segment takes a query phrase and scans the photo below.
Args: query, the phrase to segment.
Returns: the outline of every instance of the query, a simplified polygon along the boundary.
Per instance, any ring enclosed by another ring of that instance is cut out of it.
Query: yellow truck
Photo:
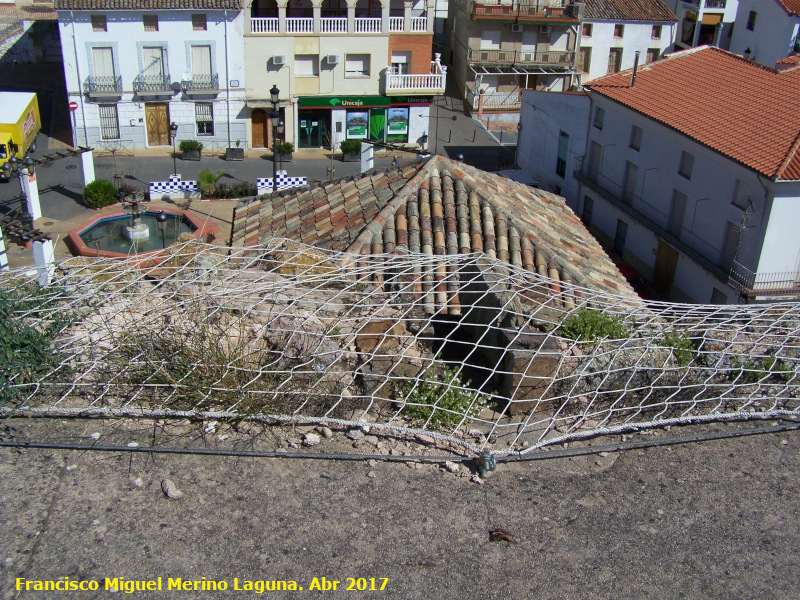
[[[41,122],[37,97],[35,93],[21,92],[0,92],[0,166],[13,156],[22,161],[27,152],[35,150],[36,135],[41,130]],[[0,169],[0,178],[4,177]]]

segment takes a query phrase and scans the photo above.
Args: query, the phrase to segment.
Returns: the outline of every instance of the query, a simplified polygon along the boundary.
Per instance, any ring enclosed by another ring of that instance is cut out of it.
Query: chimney
[[[721,21],[715,25],[715,32],[713,42],[713,46],[720,48],[720,40],[723,28],[723,24]]]
[[[630,88],[635,88],[635,81],[638,68],[639,59],[640,51],[636,51],[635,54],[633,70],[630,84]]]

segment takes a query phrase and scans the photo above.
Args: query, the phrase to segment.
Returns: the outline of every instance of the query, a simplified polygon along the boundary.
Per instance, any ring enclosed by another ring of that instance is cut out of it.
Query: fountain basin
[[[171,245],[181,233],[192,233],[195,238],[205,241],[210,241],[216,238],[217,226],[201,221],[189,211],[166,208],[151,209],[140,213],[139,219],[146,232],[140,230],[139,239],[131,240],[127,234],[132,218],[120,208],[113,208],[95,216],[69,232],[66,242],[75,256],[114,258],[157,258],[163,249],[163,245]],[[157,227],[156,217],[162,209],[168,219],[162,244],[162,233]]]

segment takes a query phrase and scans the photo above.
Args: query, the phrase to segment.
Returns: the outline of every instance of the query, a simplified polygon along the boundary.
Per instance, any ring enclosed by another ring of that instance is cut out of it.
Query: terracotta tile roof
[[[435,155],[427,161],[392,169],[373,171],[360,177],[341,180],[298,192],[285,192],[274,197],[265,196],[240,204],[235,211],[232,245],[237,246],[256,246],[273,237],[285,237],[320,247],[346,251],[352,255],[365,255],[406,252],[430,255],[465,254],[477,251],[540,274],[600,291],[636,298],[635,294],[593,237],[560,197]]]
[[[666,6],[662,0],[585,0],[585,20],[594,20],[635,21],[657,22],[668,21],[677,22],[677,16]]]
[[[800,67],[800,54],[793,54],[776,62],[776,68],[780,70],[784,70],[792,68]]]
[[[635,88],[630,88],[631,69],[596,79],[584,85],[590,92],[603,95],[650,117],[743,164],[773,179],[796,179],[797,149],[800,137],[800,69],[779,71],[714,47],[702,47],[672,54],[661,60],[639,67]]]
[[[242,10],[241,0],[54,0],[54,6],[55,10],[178,10],[182,9],[195,10]]]
[[[800,0],[777,0],[778,2],[784,9],[789,15],[797,16],[800,15]]]

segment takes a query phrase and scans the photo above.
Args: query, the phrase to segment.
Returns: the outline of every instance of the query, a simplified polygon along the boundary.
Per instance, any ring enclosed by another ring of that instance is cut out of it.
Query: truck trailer
[[[41,122],[37,97],[35,93],[21,92],[0,92],[0,166],[14,156],[21,161],[27,153],[35,150],[36,136],[41,129]],[[0,178],[5,177],[0,169]]]

